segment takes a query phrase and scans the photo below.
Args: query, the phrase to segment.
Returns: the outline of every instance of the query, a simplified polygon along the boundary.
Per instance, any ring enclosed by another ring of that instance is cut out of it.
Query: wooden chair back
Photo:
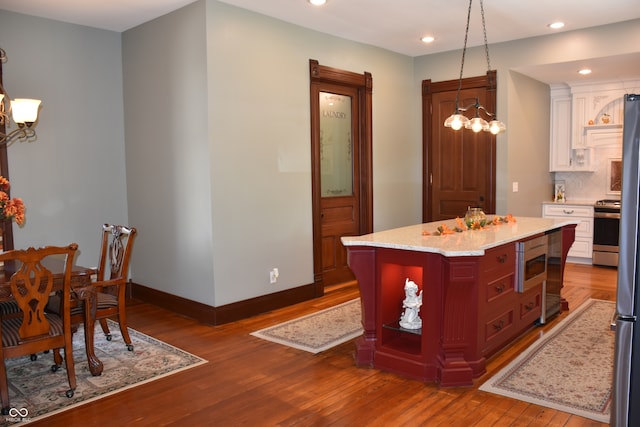
[[[25,250],[13,250],[0,253],[0,261],[8,262],[15,259],[20,265],[10,279],[11,293],[21,312],[22,322],[19,330],[21,343],[26,343],[38,339],[47,339],[51,335],[51,326],[45,312],[49,297],[53,291],[54,279],[53,274],[43,263],[44,259],[55,256],[64,258],[64,277],[60,279],[63,283],[61,291],[63,296],[62,302],[63,306],[69,306],[71,289],[71,273],[76,252],[78,247],[76,243],[63,247],[49,246],[37,249],[32,247]],[[69,309],[60,312],[66,332],[70,332]]]
[[[68,397],[73,396],[76,383],[73,356],[70,313],[71,305],[71,276],[75,256],[78,246],[74,243],[64,247],[49,246],[37,249],[32,247],[25,250],[11,250],[0,254],[0,261],[5,262],[5,267],[10,264],[14,267],[14,272],[8,280],[12,296],[20,310],[14,316],[2,318],[0,327],[2,343],[0,347],[0,395],[3,415],[9,408],[8,382],[6,372],[5,359],[26,355],[30,355],[47,350],[64,348],[65,359],[69,384]],[[62,296],[60,304],[61,309],[59,314],[48,313],[45,309],[54,287],[56,291]],[[57,258],[59,264],[61,257],[64,265],[63,273],[54,274],[47,266],[50,258]],[[59,365],[57,360],[51,370],[57,370]]]
[[[111,335],[108,324],[107,319],[114,318],[118,322],[122,336],[129,350],[133,351],[133,346],[128,332],[126,318],[126,287],[133,244],[137,232],[136,228],[119,225],[103,224],[102,229],[102,234],[100,256],[97,270],[96,279],[91,281],[97,290],[97,306],[95,312],[95,320],[99,321],[107,340],[111,340]],[[71,311],[71,321],[74,326],[84,322],[84,305],[76,304]],[[53,312],[60,312],[57,299],[51,298],[49,304],[49,310]]]
[[[101,286],[108,286],[110,281],[119,282],[126,282],[128,276],[130,257],[135,236],[137,232],[136,228],[117,225],[104,224],[102,227],[102,238],[100,256],[97,274],[97,282],[103,282]]]

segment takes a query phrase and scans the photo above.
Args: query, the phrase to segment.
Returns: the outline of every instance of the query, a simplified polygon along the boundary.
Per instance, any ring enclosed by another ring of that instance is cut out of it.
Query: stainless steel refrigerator
[[[615,322],[616,335],[615,342],[614,370],[611,421],[611,427],[640,426],[640,320],[640,246],[639,228],[640,224],[639,194],[640,188],[640,94],[626,94],[624,100],[624,121],[623,136],[621,209],[617,295],[617,310]]]

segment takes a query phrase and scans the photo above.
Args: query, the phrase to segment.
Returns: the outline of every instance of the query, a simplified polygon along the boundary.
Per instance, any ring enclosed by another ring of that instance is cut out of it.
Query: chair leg
[[[54,364],[57,366],[61,366],[62,364],[63,359],[61,355],[59,347],[55,349],[53,349]]]
[[[112,338],[108,324],[106,319],[102,318],[103,319],[99,319],[99,322],[107,340],[107,341],[111,341]]]
[[[65,360],[68,380],[70,388],[66,393],[66,396],[69,398],[73,397],[76,387],[76,379],[74,363],[72,341],[72,337],[67,337],[65,340]]]
[[[1,407],[2,405],[1,411],[2,415],[8,415],[10,407],[9,395],[8,386],[8,382],[5,363],[3,359],[0,363],[0,393]]]
[[[128,331],[126,313],[125,307],[121,306],[119,310],[118,319],[120,330],[124,341],[129,351],[133,351],[134,348]]]

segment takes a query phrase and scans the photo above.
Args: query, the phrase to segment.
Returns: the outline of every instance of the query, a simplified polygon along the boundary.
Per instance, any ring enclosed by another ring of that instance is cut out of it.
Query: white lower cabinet
[[[543,217],[549,218],[575,219],[580,221],[576,228],[575,240],[569,251],[568,255],[573,261],[581,263],[591,263],[592,258],[593,244],[594,208],[588,205],[575,205],[564,203],[545,203],[543,206]]]

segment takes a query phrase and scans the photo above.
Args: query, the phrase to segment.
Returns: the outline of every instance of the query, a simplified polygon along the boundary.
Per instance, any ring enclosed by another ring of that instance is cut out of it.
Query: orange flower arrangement
[[[516,219],[512,214],[508,214],[502,217],[498,216],[494,216],[494,218],[483,226],[477,221],[468,226],[461,218],[457,217],[456,219],[456,225],[453,229],[445,224],[438,226],[436,230],[432,233],[425,230],[421,231],[423,236],[428,236],[432,235],[437,236],[453,234],[462,232],[466,230],[482,230],[492,225],[511,224],[516,223]]]
[[[21,198],[17,198],[10,199],[7,193],[10,187],[10,182],[4,177],[0,176],[0,220],[13,219],[18,225],[22,225],[25,220],[25,207]]]
[[[514,223],[516,222],[516,218],[511,214],[507,214],[507,215],[503,217],[495,216],[492,221],[494,225],[498,225],[502,223]]]

